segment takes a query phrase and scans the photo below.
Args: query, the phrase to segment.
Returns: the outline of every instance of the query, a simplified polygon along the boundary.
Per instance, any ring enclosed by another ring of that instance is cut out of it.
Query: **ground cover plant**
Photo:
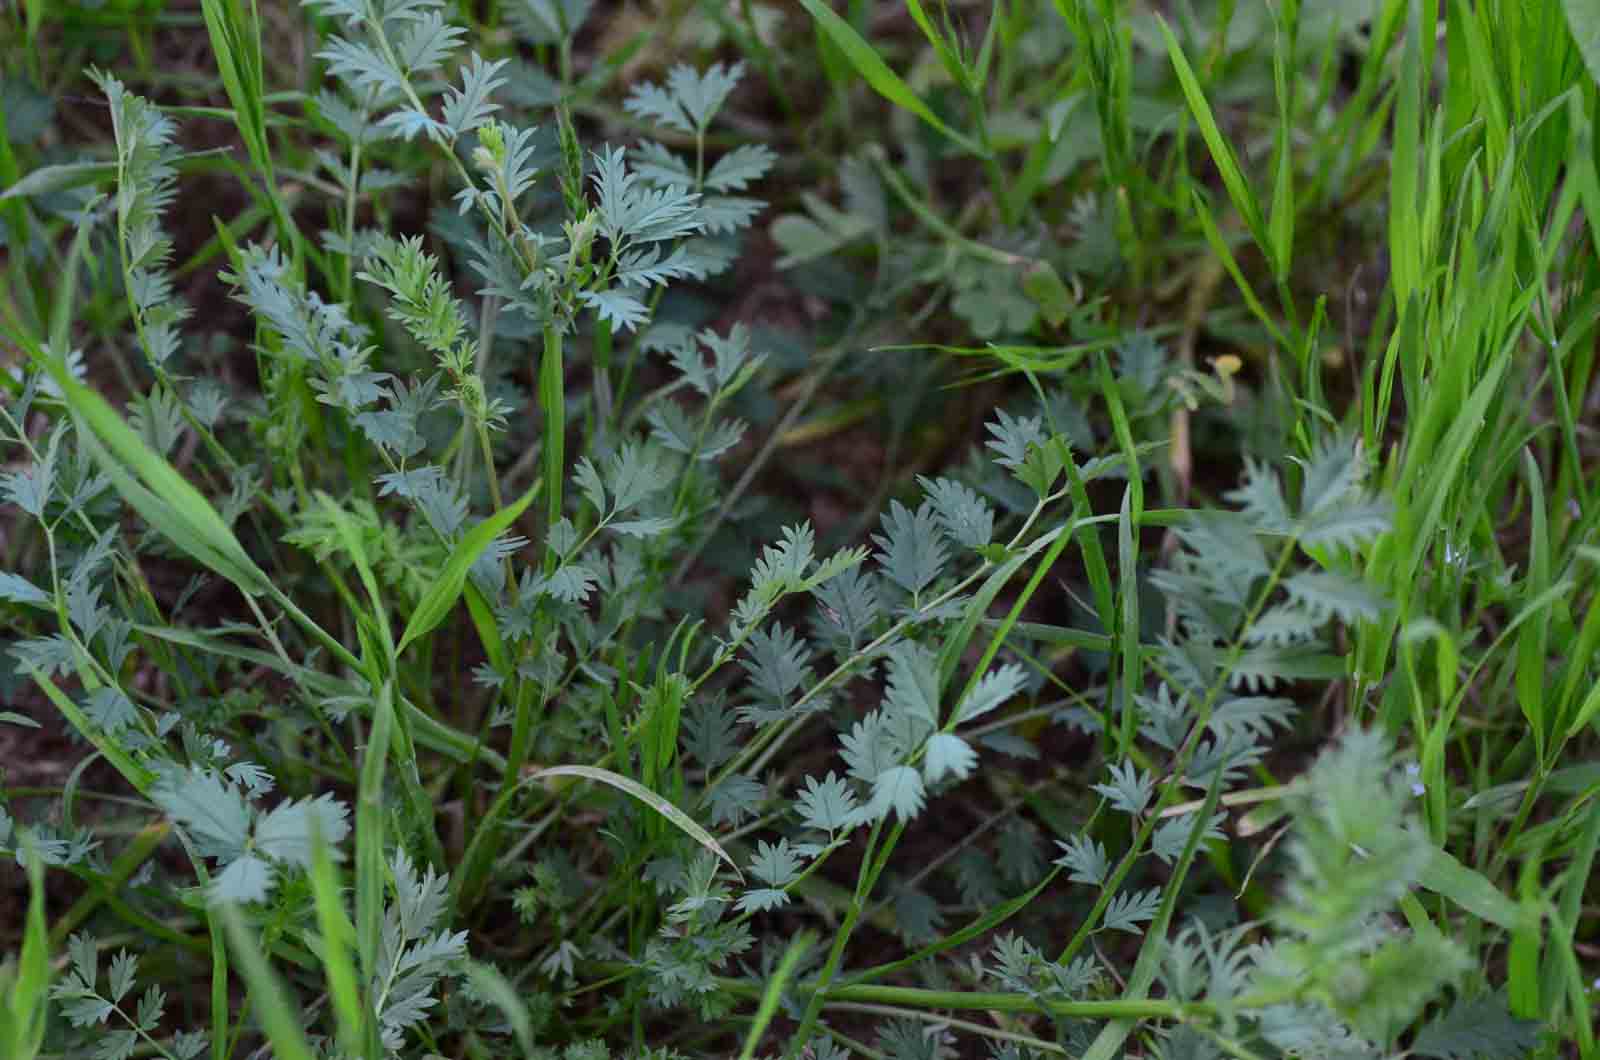
[[[22,0],[0,13],[0,443],[0,939],[0,1058],[480,1058],[1427,1057],[1447,1060],[1598,1055],[1600,797],[1594,354],[1600,311],[1600,17],[1577,0],[1367,0],[1346,4],[1100,0],[476,0]]]

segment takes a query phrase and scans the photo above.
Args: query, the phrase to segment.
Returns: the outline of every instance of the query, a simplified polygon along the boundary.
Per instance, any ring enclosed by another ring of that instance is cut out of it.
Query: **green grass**
[[[17,915],[0,928],[0,1052],[7,1057],[461,1057],[955,1057],[1596,1056],[1596,854],[1600,841],[1595,355],[1600,312],[1600,22],[1571,0],[1380,0],[1348,5],[1072,0],[433,2],[385,21],[396,0],[320,0],[308,6],[158,1],[12,5],[0,54],[1,595],[0,856],[16,864]]]

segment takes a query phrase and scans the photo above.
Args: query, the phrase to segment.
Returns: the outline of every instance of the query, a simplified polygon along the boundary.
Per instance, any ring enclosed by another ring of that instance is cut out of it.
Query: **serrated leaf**
[[[1306,468],[1301,503],[1301,518],[1305,520],[1344,501],[1360,484],[1365,471],[1359,442],[1330,438],[1318,445]]]
[[[1512,1015],[1503,996],[1491,994],[1471,999],[1459,999],[1449,1010],[1428,1023],[1417,1035],[1411,1046],[1412,1054],[1447,1060],[1516,1060],[1539,1046],[1541,1025],[1538,1021],[1519,1019]]]
[[[869,784],[885,771],[898,763],[902,750],[890,737],[883,716],[874,710],[858,720],[849,731],[840,737],[841,753],[851,776]]]
[[[151,798],[154,803],[189,832],[195,840],[200,853],[213,857],[229,857],[243,850],[249,837],[250,814],[248,806],[238,792],[210,773],[192,769],[184,772],[165,775],[152,789]]]
[[[714,63],[702,73],[681,62],[671,70],[665,87],[648,82],[635,86],[624,103],[624,108],[637,116],[649,118],[665,126],[683,132],[703,131],[718,111],[743,74],[743,64]]]
[[[1283,646],[1304,643],[1316,637],[1325,621],[1325,616],[1317,614],[1298,604],[1282,603],[1274,605],[1261,614],[1244,633],[1245,643]]]
[[[585,603],[597,582],[597,578],[591,570],[581,564],[565,564],[555,571],[544,581],[544,590],[557,599],[569,603]]]
[[[1301,571],[1284,580],[1284,587],[1292,600],[1311,611],[1324,616],[1331,615],[1348,624],[1364,621],[1374,621],[1382,615],[1386,605],[1381,597],[1361,583],[1329,571]]]
[[[922,809],[925,801],[925,790],[921,774],[912,766],[896,766],[883,771],[873,781],[873,796],[866,810],[869,817],[879,819],[886,817],[892,812],[902,821],[908,821],[916,817]]]
[[[347,806],[325,793],[319,797],[281,803],[257,822],[255,830],[256,848],[275,860],[287,862],[301,868],[307,868],[311,865],[314,827],[332,853],[350,832]]]
[[[533,44],[555,44],[575,34],[587,19],[594,0],[521,0],[509,7],[510,15],[527,41]]]
[[[879,549],[878,559],[886,576],[910,594],[920,593],[938,577],[948,559],[948,552],[931,503],[926,501],[913,513],[898,501],[892,501],[889,512],[882,517],[883,533],[873,535],[872,539]]]
[[[669,517],[649,517],[629,520],[621,520],[607,523],[605,529],[631,537],[650,538],[662,535],[676,526],[676,521]]]
[[[776,846],[763,841],[758,842],[757,852],[751,857],[748,867],[751,875],[773,887],[781,888],[797,878],[803,867],[801,860],[790,847],[786,839],[780,839]]]
[[[978,549],[990,544],[993,534],[994,512],[991,506],[973,490],[963,484],[947,478],[929,479],[919,475],[918,480],[926,492],[941,526],[955,542],[965,548]]]
[[[687,162],[660,144],[652,141],[643,141],[634,148],[633,168],[642,178],[658,184],[682,187],[688,189],[694,187],[695,177]]]
[[[1244,513],[1261,532],[1280,534],[1289,532],[1293,521],[1283,494],[1278,474],[1272,467],[1246,456],[1243,483],[1237,488],[1224,494],[1224,499],[1241,506]]]
[[[826,228],[811,218],[797,214],[784,214],[774,220],[767,232],[783,253],[776,262],[777,269],[785,270],[819,259],[870,233],[873,229],[870,223],[858,219],[843,231]]]
[[[925,746],[923,765],[924,776],[929,783],[935,783],[948,773],[960,781],[966,779],[977,765],[977,754],[966,741],[952,733],[942,732],[931,736]]]
[[[328,72],[358,88],[375,90],[380,94],[404,92],[405,74],[376,50],[364,44],[333,36],[324,49],[316,53],[316,57],[328,62]]]
[[[269,862],[252,854],[246,854],[235,859],[212,878],[209,893],[214,902],[248,903],[264,901],[272,891],[273,871]]]
[[[1337,505],[1308,516],[1301,523],[1300,540],[1311,547],[1328,545],[1346,548],[1355,548],[1388,532],[1393,524],[1393,505],[1385,499]]]
[[[136,976],[138,961],[138,957],[123,949],[113,957],[108,969],[109,995],[112,1000],[120,1003],[133,987]]]
[[[1024,818],[1012,817],[1004,826],[1000,833],[997,852],[997,864],[1003,876],[1020,886],[1030,886],[1043,874],[1045,863],[1038,843],[1039,837],[1036,828]]]
[[[649,318],[649,312],[644,303],[619,289],[602,291],[587,290],[579,292],[579,299],[595,310],[600,319],[608,323],[616,330],[625,332],[633,330]]]
[[[117,1028],[106,1030],[96,1035],[89,1060],[128,1060],[137,1048],[140,1041],[138,1033],[131,1028]]]
[[[35,518],[42,518],[45,508],[49,501],[53,478],[51,464],[47,461],[21,470],[0,475],[0,495],[6,500],[16,504]]]
[[[575,464],[573,476],[584,495],[602,516],[608,513],[606,494],[601,476],[587,456],[582,456]]]
[[[855,795],[847,783],[830,771],[821,782],[810,776],[805,779],[805,789],[797,793],[795,803],[802,820],[807,827],[831,833],[853,827],[856,822],[857,806]]]
[[[1214,710],[1208,725],[1210,731],[1223,735],[1235,731],[1243,731],[1258,739],[1269,739],[1275,726],[1286,731],[1290,728],[1297,709],[1294,701],[1279,697],[1233,697],[1222,702]]]
[[[720,696],[699,696],[692,701],[682,716],[680,739],[683,749],[709,771],[714,771],[723,763],[729,760],[738,749],[737,722],[733,711],[727,708]]]
[[[1006,702],[1025,688],[1028,680],[1027,672],[1019,664],[1007,663],[983,675],[970,693],[957,708],[957,723],[964,723],[989,713]]]
[[[700,203],[699,219],[707,236],[728,235],[750,227],[757,215],[766,207],[764,202],[755,198],[730,196],[705,196]]]
[[[616,263],[615,281],[622,286],[640,287],[661,286],[673,279],[702,276],[702,271],[692,253],[683,245],[676,246],[668,256],[662,258],[660,244],[620,254]]]
[[[437,70],[466,34],[466,28],[449,24],[442,11],[435,10],[427,12],[410,23],[399,42],[397,54],[411,76]]]
[[[1151,888],[1137,893],[1116,895],[1106,907],[1103,918],[1103,926],[1108,929],[1138,934],[1142,933],[1140,925],[1153,919],[1161,901],[1161,892],[1159,888]]]
[[[1171,818],[1156,829],[1151,842],[1151,850],[1161,860],[1170,865],[1183,854],[1195,824],[1192,814]],[[1226,819],[1226,814],[1216,813],[1208,823],[1202,840],[1225,838],[1219,827]]]
[[[859,644],[882,610],[876,589],[874,576],[855,567],[846,570],[830,581],[812,590],[813,594],[819,605],[820,618],[827,623],[826,629],[836,631],[844,636],[852,648]]]
[[[482,125],[500,107],[489,99],[494,90],[505,84],[505,78],[496,75],[510,62],[504,59],[487,62],[475,51],[462,71],[462,84],[460,88],[453,86],[445,92],[443,111],[444,122],[452,136],[457,137]]]
[[[1108,767],[1111,777],[1111,782],[1091,785],[1092,789],[1107,798],[1115,808],[1128,815],[1138,815],[1148,805],[1154,790],[1154,778],[1148,773],[1139,769],[1130,759],[1119,765],[1113,764]]]
[[[795,692],[809,679],[811,672],[809,666],[810,652],[805,642],[779,622],[769,630],[752,633],[747,643],[748,658],[740,661],[759,695],[760,704],[779,714],[786,708]],[[741,720],[767,721],[773,719],[763,716],[748,716],[741,710]]]
[[[777,159],[776,154],[764,144],[746,144],[735,148],[724,155],[713,165],[705,180],[706,186],[714,191],[721,192],[743,191],[752,183],[764,176]]]
[[[930,729],[939,724],[940,685],[937,659],[930,650],[913,642],[901,642],[889,650],[888,677],[884,702],[884,713],[900,715],[916,719]]]
[[[1056,841],[1063,853],[1053,863],[1069,870],[1069,880],[1098,887],[1106,878],[1110,865],[1106,850],[1101,843],[1083,836],[1074,836],[1065,842]]]
[[[774,888],[759,888],[745,892],[736,902],[736,909],[741,912],[760,912],[780,908],[789,903],[789,896],[786,891]]]
[[[671,477],[655,452],[641,444],[631,443],[625,445],[606,462],[606,482],[613,499],[613,514],[631,509],[663,490],[671,483]]]
[[[118,687],[106,686],[91,692],[83,702],[84,714],[110,733],[117,733],[138,721],[138,706]]]
[[[766,787],[758,780],[742,773],[732,773],[725,777],[707,793],[706,798],[709,805],[709,820],[714,825],[728,824],[736,827],[746,819],[757,814],[766,795]]]

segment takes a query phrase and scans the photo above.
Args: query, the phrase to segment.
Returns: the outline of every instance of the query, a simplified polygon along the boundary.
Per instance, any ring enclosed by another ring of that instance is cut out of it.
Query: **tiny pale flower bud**
[[[574,260],[585,260],[592,245],[598,223],[598,215],[592,212],[575,224],[568,222],[567,227],[568,238]]]

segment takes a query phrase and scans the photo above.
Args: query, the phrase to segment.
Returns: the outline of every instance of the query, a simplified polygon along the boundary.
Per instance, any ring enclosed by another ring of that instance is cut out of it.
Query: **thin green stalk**
[[[878,841],[885,821],[881,818],[874,823],[868,839],[854,890],[843,921],[837,931],[832,945],[809,995],[807,1004],[786,1056],[793,1060],[808,1041],[823,1005],[827,989],[838,969],[846,946],[857,922],[862,914],[871,886],[877,874],[873,870]],[[892,836],[897,836],[904,826],[902,822],[895,826]]]
[[[1214,1020],[1228,1012],[1256,1011],[1295,1000],[1299,992],[1291,987],[1259,991],[1228,1000],[1225,1004],[1202,1001],[1185,1002],[1168,999],[1074,1001],[1040,998],[1031,994],[931,989],[873,984],[844,984],[821,991],[824,1006],[833,1002],[888,1004],[929,1011],[984,1011],[1010,1013],[1044,1012],[1059,1018],[1097,1020],[1111,1019],[1168,1020],[1188,1023]],[[718,989],[739,997],[757,997],[762,984],[748,980],[718,977],[715,981]],[[793,992],[803,994],[817,990],[813,981],[796,984]]]
[[[547,323],[543,331],[543,350],[541,362],[536,373],[539,380],[539,400],[544,417],[543,436],[544,474],[547,498],[545,574],[553,573],[560,559],[549,534],[562,518],[563,508],[565,417],[563,341],[559,325]]]
[[[89,892],[76,901],[70,909],[56,919],[51,927],[50,938],[52,947],[61,945],[72,932],[110,896],[121,890],[128,880],[154,853],[171,832],[171,823],[159,820],[142,828],[131,843],[120,853],[104,876],[98,877]]]
[[[1244,635],[1255,622],[1270,600],[1298,546],[1298,539],[1292,536],[1285,543],[1260,593],[1241,624],[1239,634],[1231,646],[1218,675],[1199,706],[1194,724],[1173,759],[1169,775],[1155,804],[1149,808],[1133,841],[1116,867],[1103,884],[1096,901],[1057,960],[1057,964],[1068,964],[1088,939],[1104,910],[1142,852],[1163,813],[1176,799],[1182,788],[1185,770],[1200,744],[1200,738],[1208,726],[1216,702],[1226,687],[1245,645]]]

